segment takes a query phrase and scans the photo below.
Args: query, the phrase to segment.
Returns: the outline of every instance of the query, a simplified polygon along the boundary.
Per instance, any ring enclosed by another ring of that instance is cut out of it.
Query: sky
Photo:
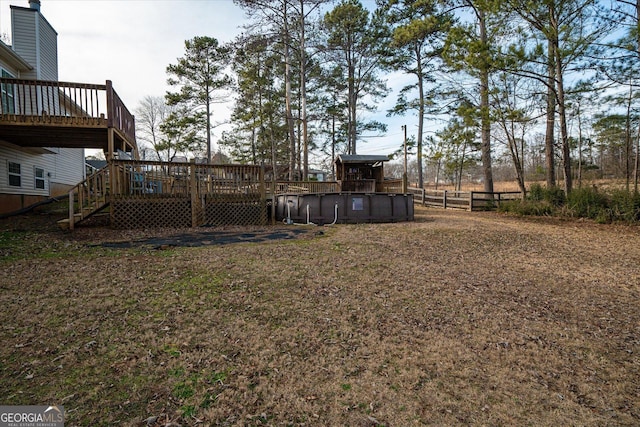
[[[216,38],[222,43],[230,41],[242,31],[241,26],[247,22],[244,11],[229,0],[41,0],[41,12],[58,33],[58,48],[59,80],[64,81],[101,84],[110,79],[116,91],[132,113],[143,97],[148,95],[163,96],[168,89],[166,67],[184,55],[184,41],[197,36],[208,36]],[[372,138],[366,143],[359,143],[358,154],[389,154],[399,148],[402,142],[401,125],[416,118],[386,118],[385,113],[395,101],[397,90],[379,105],[379,112],[370,117],[388,124],[387,136]],[[10,5],[29,7],[28,0],[0,0],[0,34],[10,34]],[[222,104],[214,107],[214,121],[220,122],[230,118],[231,104]],[[372,9],[375,5],[375,0],[364,0],[363,4]],[[213,137],[215,142],[220,135],[222,128],[217,128]],[[408,123],[410,136],[413,125]]]

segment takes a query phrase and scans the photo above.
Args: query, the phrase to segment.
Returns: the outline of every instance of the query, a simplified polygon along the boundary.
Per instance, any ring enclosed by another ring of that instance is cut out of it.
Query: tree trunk
[[[464,163],[466,154],[466,142],[464,142],[462,147],[462,151],[459,168],[457,175],[457,182],[455,186],[456,191],[461,191],[462,174],[463,174]]]
[[[287,123],[290,141],[289,142],[290,147],[289,160],[289,180],[293,181],[295,176],[296,156],[296,141],[295,136],[294,121],[292,113],[291,76],[291,58],[289,44],[289,39],[288,18],[285,1],[284,9],[283,30],[283,37],[285,69],[285,104]]]
[[[563,79],[563,66],[558,37],[559,31],[559,26],[555,12],[555,9],[551,8],[550,15],[550,21],[553,32],[551,39],[555,62],[555,69],[557,102],[562,146],[562,154],[564,178],[564,186],[565,194],[568,196],[572,189],[571,159],[570,144],[568,133],[566,117],[565,98]]]
[[[302,173],[302,146],[301,142],[302,128],[302,124],[299,119],[296,124],[297,128],[298,141],[297,146],[297,157],[296,155],[297,167],[296,175],[300,181],[305,179]]]
[[[516,173],[517,183],[521,192],[524,194],[526,193],[524,174],[524,163],[521,156],[524,154],[524,149],[519,148],[515,135],[515,130],[513,122],[511,122],[509,128],[503,120],[501,124],[507,138],[508,146]]]
[[[636,151],[635,156],[634,179],[634,193],[637,194],[638,192],[639,169],[640,167],[640,127],[637,134],[635,147]],[[636,0],[636,23],[640,28],[640,0]],[[640,31],[636,31],[636,53],[640,58]]]
[[[335,152],[336,142],[336,123],[335,112],[332,112],[332,155],[331,159],[332,171],[332,180],[336,182],[336,177],[335,160],[336,156]]]
[[[420,44],[416,42],[415,47],[417,62],[418,91],[419,89],[419,104],[417,146],[418,179],[418,186],[420,189],[424,189],[423,172],[423,157],[422,153],[423,143],[423,133],[424,123],[425,107],[424,84],[424,78],[422,70],[422,64],[420,52]]]
[[[512,158],[513,163],[516,171],[516,176],[518,185],[521,192],[526,193],[526,189],[525,184],[523,168],[521,160],[518,152],[517,143],[511,136],[507,136],[509,139],[509,147]]]
[[[348,104],[349,115],[348,113],[349,120],[348,125],[348,144],[349,148],[348,153],[354,155],[357,153],[356,148],[356,112],[357,114],[356,105],[355,82],[355,70],[353,66],[349,64],[349,74],[348,78],[349,82],[348,95],[349,99]]]
[[[555,126],[555,108],[556,104],[555,89],[555,80],[554,51],[552,41],[548,40],[548,58],[549,62],[547,88],[547,105],[545,141],[546,178],[546,184],[548,189],[556,186],[555,173],[555,146],[554,142]]]
[[[483,167],[484,181],[484,192],[493,193],[492,161],[491,154],[491,124],[489,112],[489,59],[485,55],[480,75],[480,90],[481,130],[481,135],[482,145],[481,154]],[[480,37],[483,48],[486,49],[488,44],[488,40],[486,32],[486,23],[484,11],[480,9],[479,14]],[[487,51],[482,53],[486,55]]]
[[[634,193],[638,195],[639,168],[640,170],[640,126],[637,132],[635,146],[635,151],[636,149],[635,155],[634,178]]]
[[[212,160],[211,145],[211,117],[210,106],[209,91],[209,87],[207,83],[206,90],[207,95],[206,106],[206,116],[207,150],[207,164],[211,164]]]
[[[302,139],[303,161],[302,179],[307,181],[309,170],[308,124],[307,122],[306,99],[306,76],[305,35],[305,25],[304,4],[304,0],[300,0],[300,25],[301,29],[300,42],[300,81],[301,103],[300,111],[302,126]]]
[[[625,160],[624,158],[625,165],[625,177],[626,189],[628,193],[630,191],[631,171],[632,144],[631,117],[631,111],[633,96],[633,86],[630,82],[629,89],[629,95],[627,101],[627,111],[625,125]]]
[[[257,142],[257,133],[255,124],[254,122],[254,126],[252,126],[251,146],[251,150],[252,162],[253,164],[257,164],[257,152],[256,148]]]
[[[557,84],[558,108],[562,144],[564,183],[565,194],[568,195],[572,190],[572,179],[571,160],[570,143],[568,133],[566,118],[566,113],[563,82],[562,64],[558,48],[556,44],[555,48],[556,56]]]
[[[581,111],[579,107],[577,112],[578,126],[578,171],[577,176],[578,184],[578,188],[582,188],[582,175],[583,163],[582,144],[583,146],[582,130]]]

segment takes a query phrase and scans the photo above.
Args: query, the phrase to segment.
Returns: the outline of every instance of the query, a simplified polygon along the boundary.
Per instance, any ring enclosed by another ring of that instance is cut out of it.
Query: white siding
[[[14,51],[30,64],[34,66],[35,70],[23,74],[23,78],[31,78],[58,81],[57,33],[40,12],[29,8],[15,7],[11,7],[12,17],[12,42]]]
[[[52,157],[53,166],[51,178],[51,182],[66,185],[76,185],[84,179],[85,166],[84,153],[84,149],[64,148],[50,148],[49,150],[57,152],[59,154],[47,154]]]
[[[48,149],[57,154],[42,154],[36,155],[25,152],[0,143],[0,193],[49,196],[50,192],[50,184],[58,184],[72,186],[77,184],[84,179],[84,149],[52,148]],[[9,186],[8,161],[21,164],[21,187]],[[35,189],[35,171],[36,167],[45,170],[45,189]]]
[[[37,67],[41,73],[39,79],[57,81],[58,79],[58,68],[57,45],[57,34],[55,31],[42,15],[38,13],[39,19],[39,46],[38,46],[40,62]]]
[[[35,167],[43,168],[45,172],[45,176],[51,171],[51,167],[44,155],[32,155],[0,145],[0,193],[11,194],[38,195],[49,196],[49,182],[45,179],[45,190],[35,188]],[[14,162],[20,164],[21,172],[21,187],[9,186],[8,179],[8,162]]]
[[[37,68],[38,68],[36,39],[33,35],[37,35],[37,24],[36,17],[39,15],[34,10],[17,7],[11,7],[12,23],[12,49],[31,65],[35,66],[34,70],[23,73],[22,78],[38,79]]]

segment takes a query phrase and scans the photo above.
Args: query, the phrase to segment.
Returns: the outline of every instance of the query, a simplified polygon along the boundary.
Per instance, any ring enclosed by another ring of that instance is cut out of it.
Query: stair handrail
[[[105,166],[86,177],[87,178],[69,190],[69,230],[73,230],[75,223],[76,222],[84,219],[98,210],[104,207],[108,202],[109,180],[109,167]],[[79,218],[76,220],[76,214],[75,209],[76,195],[77,193],[78,211]]]

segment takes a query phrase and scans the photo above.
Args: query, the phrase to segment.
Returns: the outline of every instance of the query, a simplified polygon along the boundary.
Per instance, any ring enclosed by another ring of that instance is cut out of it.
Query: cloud
[[[94,83],[101,83],[108,79],[113,81],[114,86],[127,105],[133,109],[145,95],[163,95],[166,90],[166,67],[184,54],[184,41],[199,35],[213,36],[223,42],[231,41],[240,31],[239,26],[245,13],[229,0],[207,1],[172,1],[168,0],[146,1],[139,0],[117,1],[95,0],[79,1],[75,0],[42,0],[41,11],[58,33],[60,80]],[[28,7],[27,0],[11,2],[20,6]],[[4,10],[9,8],[3,1],[0,5]]]

